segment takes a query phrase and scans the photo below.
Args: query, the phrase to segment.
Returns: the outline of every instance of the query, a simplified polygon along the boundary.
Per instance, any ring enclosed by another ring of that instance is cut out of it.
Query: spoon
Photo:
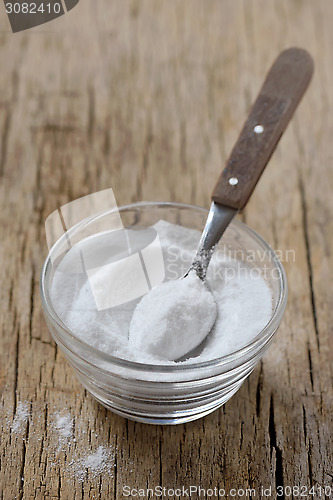
[[[212,203],[195,257],[189,269],[180,280],[164,283],[144,296],[134,312],[130,328],[130,342],[136,343],[137,347],[170,360],[181,361],[198,354],[198,350],[206,339],[216,321],[217,309],[213,295],[206,285],[205,280],[211,258],[219,240],[235,215],[244,208],[304,93],[311,79],[313,71],[313,62],[311,57],[304,49],[290,48],[282,52],[275,61],[269,71],[222,173],[212,193]],[[199,301],[194,305],[189,302],[189,310],[179,312],[178,293],[187,294],[194,287],[198,287],[199,279],[202,284],[198,291],[208,304],[207,318],[202,319]],[[168,296],[167,308],[163,309],[164,289]],[[159,317],[159,304],[161,304],[164,322]],[[197,332],[194,336],[192,323],[197,325]],[[203,293],[212,295],[210,301],[208,296],[204,297]],[[145,327],[140,329],[141,322],[145,322]],[[155,338],[151,339],[149,334],[154,334]],[[193,281],[194,274],[198,279]],[[170,318],[174,319],[170,326]],[[191,283],[187,282],[191,277]]]

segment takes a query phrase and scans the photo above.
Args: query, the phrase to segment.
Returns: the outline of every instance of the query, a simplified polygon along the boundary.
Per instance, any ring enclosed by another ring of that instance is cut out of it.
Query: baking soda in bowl
[[[200,350],[195,356],[181,362],[183,364],[212,360],[232,353],[249,344],[268,323],[272,315],[272,293],[265,279],[249,264],[235,259],[218,249],[214,253],[207,274],[207,286],[213,294],[217,310],[216,320],[212,313],[212,303],[194,278],[191,290],[189,279],[186,285],[182,284],[184,290],[180,292],[182,309],[187,315],[186,330],[176,331],[180,324],[170,314],[167,303],[153,305],[151,315],[161,314],[161,323],[168,320],[171,334],[167,344],[161,340],[158,329],[150,330],[146,328],[145,314],[140,314],[140,306],[135,310],[141,296],[112,307],[100,309],[96,305],[96,297],[87,273],[84,269],[80,272],[81,261],[87,245],[100,252],[103,247],[107,248],[109,241],[107,234],[101,233],[90,239],[83,240],[73,246],[55,269],[50,289],[50,298],[55,311],[63,323],[82,341],[106,353],[125,360],[158,365],[172,365],[178,363],[172,360],[181,357],[192,348],[186,349],[186,341],[199,335],[203,323],[210,330],[208,323],[212,324],[212,329]],[[201,235],[199,231],[161,220],[152,227],[157,232],[163,255],[166,283],[181,278],[190,266]],[[110,284],[101,264],[98,270],[97,281],[100,295],[109,293]],[[171,294],[174,283],[160,285],[168,288]],[[142,234],[152,228],[142,228],[134,230]]]

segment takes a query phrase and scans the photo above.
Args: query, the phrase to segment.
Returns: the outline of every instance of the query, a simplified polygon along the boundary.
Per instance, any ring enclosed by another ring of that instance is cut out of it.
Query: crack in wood
[[[313,371],[312,364],[311,350],[310,348],[309,341],[307,344],[307,349],[309,365],[309,374],[311,385],[312,391],[314,391]]]
[[[313,485],[313,481],[312,477],[313,477],[312,467],[311,450],[311,446],[309,442],[309,446],[307,454],[308,472],[308,476],[310,484],[310,487],[314,486]]]
[[[56,344],[51,341],[46,341],[38,337],[32,336],[31,335],[31,340],[35,340],[45,345],[51,346],[54,350],[56,348]]]
[[[10,282],[10,283],[8,299],[8,309],[11,310],[13,302],[13,298],[14,282],[12,278]]]
[[[244,426],[244,421],[241,422],[240,431],[240,450],[242,447],[244,438],[244,434],[243,430]]]
[[[10,103],[7,107],[4,126],[1,143],[0,164],[0,178],[3,177],[4,173],[7,155],[8,142],[11,122],[11,105]]]
[[[30,302],[29,323],[29,332],[30,344],[31,342],[33,337],[32,335],[34,307],[34,303],[35,285],[35,277],[34,279],[35,271],[35,267],[33,263],[31,265],[31,273],[30,294]]]
[[[280,486],[284,487],[283,469],[282,452],[280,448],[277,444],[276,432],[274,412],[274,403],[273,396],[272,394],[270,399],[269,416],[269,434],[270,438],[271,458],[273,455],[273,451],[275,451],[275,484],[276,488]],[[280,497],[284,499],[285,497],[284,492]]]
[[[103,142],[103,146],[102,148],[104,157],[108,159],[111,153],[112,143],[112,120],[111,116],[107,116],[104,129]]]
[[[304,440],[305,446],[307,443],[307,426],[306,417],[306,413],[304,405],[302,405],[303,411],[303,426]]]
[[[116,435],[115,442],[115,451],[116,449],[114,456],[114,498],[117,498],[117,492],[118,484],[117,486],[118,474],[118,462],[117,451],[118,447],[117,445],[118,441],[118,437]]]
[[[163,480],[163,474],[162,455],[162,444],[163,430],[161,427],[161,430],[159,438],[158,446],[159,464],[159,484],[162,488]]]
[[[59,474],[58,483],[58,498],[61,498],[62,484],[61,478],[61,474]]]
[[[312,310],[312,314],[314,326],[317,345],[318,351],[320,351],[320,338],[317,320],[317,314],[315,296],[313,282],[313,271],[311,257],[311,251],[308,230],[307,210],[305,193],[303,181],[301,175],[299,178],[299,188],[301,196],[302,213],[302,217],[303,231],[306,250],[306,254],[308,270],[310,291]]]
[[[256,395],[256,414],[258,418],[260,414],[260,412],[261,394],[263,387],[263,362],[264,361],[260,360],[260,368],[257,386]]]
[[[19,488],[20,488],[19,492],[18,499],[22,499],[24,494],[24,473],[26,461],[26,455],[27,445],[29,438],[29,428],[30,430],[29,418],[27,421],[25,434],[22,440],[22,453],[21,462],[20,473],[19,482],[20,480]],[[30,402],[29,409],[29,416],[31,413],[31,404]]]
[[[13,326],[13,331],[16,328],[17,331],[16,343],[15,348],[15,354],[14,375],[14,383],[13,387],[14,405],[13,410],[14,414],[15,414],[17,406],[17,393],[18,381],[19,359],[19,353],[20,331],[20,326],[18,321],[17,320],[16,308],[14,311]],[[16,327],[16,326],[16,320],[17,322],[17,328]]]

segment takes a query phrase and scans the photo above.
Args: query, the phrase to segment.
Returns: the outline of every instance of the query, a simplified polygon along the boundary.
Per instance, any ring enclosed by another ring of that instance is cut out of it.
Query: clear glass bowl
[[[224,247],[234,251],[238,257],[245,256],[250,252],[254,258],[250,264],[262,273],[271,290],[273,303],[271,319],[250,343],[232,354],[208,361],[173,366],[167,365],[154,365],[132,362],[109,355],[82,341],[65,325],[55,312],[49,294],[50,286],[59,258],[59,250],[66,235],[54,245],[44,264],[41,275],[40,288],[43,309],[47,324],[52,336],[74,369],[79,379],[86,389],[105,407],[124,417],[145,423],[160,424],[178,424],[203,417],[224,404],[239,388],[263,355],[273,338],[280,324],[287,303],[287,283],[283,267],[273,250],[259,235],[244,224],[236,220],[229,226],[222,239]],[[150,226],[161,219],[190,228],[202,231],[208,212],[202,208],[185,204],[144,202],[125,206],[119,208],[124,227]],[[89,225],[93,225],[93,219],[87,219],[72,229],[77,232]]]

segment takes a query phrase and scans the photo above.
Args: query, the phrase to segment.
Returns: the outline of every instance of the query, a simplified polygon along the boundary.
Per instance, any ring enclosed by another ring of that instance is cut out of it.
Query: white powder
[[[95,452],[86,454],[82,458],[77,458],[68,464],[68,471],[71,477],[81,482],[85,480],[87,476],[95,477],[103,473],[108,475],[109,478],[113,477],[113,471],[115,466],[113,453],[110,449],[100,445]]]
[[[73,419],[69,413],[62,414],[64,413],[57,413],[55,420],[55,427],[57,431],[59,444],[58,450],[60,450],[72,440],[73,436]]]
[[[73,433],[73,420],[69,414],[63,415],[59,414],[56,418],[56,422],[55,424],[58,431],[62,438],[67,439],[67,440],[71,438]]]
[[[47,452],[47,462],[55,474],[62,474],[63,479],[71,483],[75,481],[82,482],[87,478],[97,478],[102,474],[106,474],[110,478],[114,476],[115,462],[115,451],[112,445],[103,443],[91,445],[86,439],[74,439],[74,419],[66,408],[63,401],[58,400],[58,404],[62,409],[53,408],[47,403],[41,406],[35,402],[31,405],[30,401],[18,401],[13,421],[13,406],[2,403],[1,407],[3,431],[7,429],[21,437],[25,430],[29,418],[31,419],[29,426],[29,442],[40,441],[44,432],[43,423],[45,419],[45,411],[47,406],[49,417],[47,431],[48,435],[52,437],[50,447]],[[86,417],[75,417],[75,426],[79,437],[87,433],[87,427],[91,436],[95,424],[94,418]],[[94,433],[97,443],[100,438],[99,432]],[[115,434],[110,438],[115,441]],[[54,441],[58,446],[53,447]]]
[[[103,446],[99,446],[95,453],[89,455],[83,460],[82,465],[87,469],[89,469],[95,472],[102,472],[103,468],[105,468],[106,462],[107,464],[108,455],[107,451]]]
[[[57,314],[73,333],[83,341],[107,353],[125,359],[140,362],[156,364],[174,364],[156,355],[154,350],[149,353],[139,350],[136,342],[129,341],[129,330],[132,316],[139,299],[109,309],[98,311],[95,304],[93,295],[86,274],[77,272],[80,250],[85,244],[85,239],[69,251],[56,269],[50,289],[50,296]],[[247,345],[262,329],[270,319],[272,312],[272,298],[270,289],[263,277],[253,274],[247,264],[231,258],[220,251],[215,251],[207,273],[207,286],[212,291],[217,307],[217,318],[214,326],[199,357],[189,359],[183,363],[190,363],[214,359],[231,353]],[[158,234],[162,246],[166,272],[166,281],[178,279],[187,271],[193,259],[200,237],[199,232],[160,220],[154,227]],[[188,311],[193,310],[191,325],[194,333],[198,327],[196,310],[203,304],[190,302]],[[94,239],[99,249],[103,244],[103,234]]]
[[[24,428],[26,423],[28,420],[30,413],[30,404],[27,402],[23,402],[19,401],[17,405],[16,410],[15,417],[12,424],[11,429],[13,433],[17,433],[21,432]]]
[[[138,304],[133,314],[129,329],[129,343],[132,349],[142,352],[147,352],[162,359],[173,360],[178,359],[191,351],[200,344],[211,330],[216,320],[217,310],[214,298],[206,286],[192,270],[186,278],[163,283],[146,294]]]

